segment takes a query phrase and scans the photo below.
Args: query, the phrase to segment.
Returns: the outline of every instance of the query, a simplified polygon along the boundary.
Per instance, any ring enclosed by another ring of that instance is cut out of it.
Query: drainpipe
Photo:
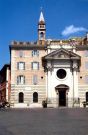
[[[48,71],[46,71],[46,96],[48,100]]]
[[[72,83],[73,87],[72,98],[72,107],[74,107],[74,76],[75,66],[74,68],[75,64],[74,66],[74,61],[72,61],[72,71],[73,79]]]
[[[73,108],[74,106],[74,67],[73,69]]]
[[[9,83],[8,81],[9,77],[8,79],[9,75],[9,71],[7,66],[6,75],[6,100],[8,103],[8,94],[9,84],[8,86]]]

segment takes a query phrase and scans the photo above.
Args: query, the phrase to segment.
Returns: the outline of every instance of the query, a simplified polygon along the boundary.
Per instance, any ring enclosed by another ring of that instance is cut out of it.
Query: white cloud
[[[76,27],[73,25],[72,25],[65,27],[66,28],[62,31],[62,35],[65,36],[78,32],[85,31],[87,31],[87,29],[83,27]]]

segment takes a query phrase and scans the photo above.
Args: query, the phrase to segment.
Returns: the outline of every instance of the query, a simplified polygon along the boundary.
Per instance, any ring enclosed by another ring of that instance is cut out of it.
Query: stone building
[[[43,100],[47,100],[47,106],[50,107],[55,107],[64,106],[68,107],[81,106],[83,101],[88,101],[88,48],[88,33],[86,37],[82,38],[77,38],[65,40],[60,40],[46,39],[46,26],[44,17],[42,12],[41,12],[38,24],[38,41],[36,42],[26,42],[12,41],[11,45],[10,45],[11,77],[11,86],[10,103],[15,107],[42,107],[42,102]]]

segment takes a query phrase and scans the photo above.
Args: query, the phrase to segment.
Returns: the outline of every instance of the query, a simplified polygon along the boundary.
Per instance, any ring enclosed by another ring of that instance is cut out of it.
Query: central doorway
[[[59,92],[59,106],[66,106],[66,90],[62,90],[60,91]]]
[[[63,84],[59,85],[55,87],[56,91],[56,92],[58,95],[58,106],[63,107],[67,106],[67,100],[68,96],[67,98],[67,93],[69,89],[70,88],[66,85]]]

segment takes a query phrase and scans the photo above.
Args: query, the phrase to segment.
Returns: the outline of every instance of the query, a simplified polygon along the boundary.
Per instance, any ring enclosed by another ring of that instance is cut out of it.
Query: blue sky
[[[41,7],[43,7],[43,11],[46,22],[46,38],[61,39],[59,38],[64,39],[74,36],[85,36],[86,33],[88,28],[88,0],[0,0],[0,61],[0,70],[4,64],[10,62],[9,49],[9,45],[12,40],[23,41],[36,41],[38,38],[37,30],[37,26],[41,9]]]

